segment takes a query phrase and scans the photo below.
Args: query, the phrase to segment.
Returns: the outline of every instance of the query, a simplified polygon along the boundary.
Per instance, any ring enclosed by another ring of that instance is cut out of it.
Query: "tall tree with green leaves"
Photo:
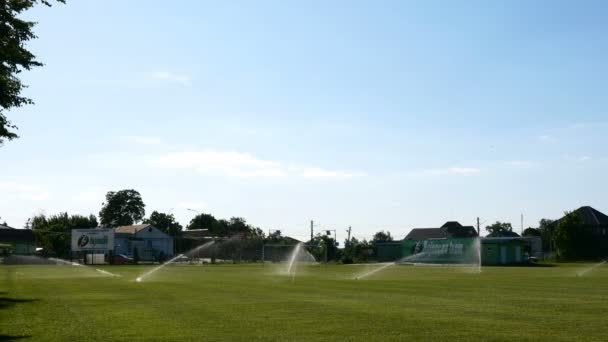
[[[36,237],[38,245],[43,248],[46,253],[59,256],[64,256],[68,254],[70,249],[70,233],[72,229],[83,229],[94,228],[98,226],[97,218],[93,215],[86,216],[78,215],[68,215],[68,213],[59,213],[61,214],[51,216],[39,215],[33,217],[29,220],[30,226]]]
[[[545,251],[549,251],[553,248],[551,248],[552,242],[552,229],[554,229],[554,220],[550,219],[546,219],[544,218],[539,221],[539,225],[538,230],[540,231],[541,235],[542,243],[544,252]]]
[[[601,254],[598,243],[598,239],[595,239],[589,230],[585,226],[576,212],[566,212],[564,217],[558,221],[557,225],[553,234],[553,240],[559,259],[566,260],[572,260],[591,259]]]
[[[27,86],[22,83],[18,76],[23,70],[29,70],[34,67],[42,66],[43,64],[37,60],[35,55],[25,48],[25,43],[38,37],[32,32],[36,22],[26,20],[19,18],[22,13],[36,5],[41,4],[51,7],[51,1],[41,0],[0,0],[0,146],[7,140],[11,140],[18,137],[14,130],[18,128],[10,122],[4,113],[11,109],[34,103],[30,98],[22,96],[22,92]],[[64,4],[65,0],[56,0]]]
[[[204,213],[201,213],[192,218],[186,228],[189,230],[200,229],[210,229],[216,224],[217,220],[213,215]]]
[[[101,224],[104,226],[109,226],[114,227],[118,226],[131,225],[140,221],[144,218],[145,212],[145,205],[139,192],[132,189],[127,189],[115,192],[111,191],[106,194],[106,202],[102,204],[102,208],[99,214]]]
[[[153,211],[149,218],[144,219],[143,223],[152,225],[162,231],[171,236],[177,236],[182,230],[182,226],[175,219],[174,215],[170,214],[162,213],[157,211]]]
[[[389,231],[378,231],[373,237],[373,241],[393,241],[393,237],[391,235]]]
[[[488,237],[515,237],[519,236],[518,234],[512,231],[512,227],[511,223],[497,221],[496,223],[490,225],[485,228],[489,233]]]

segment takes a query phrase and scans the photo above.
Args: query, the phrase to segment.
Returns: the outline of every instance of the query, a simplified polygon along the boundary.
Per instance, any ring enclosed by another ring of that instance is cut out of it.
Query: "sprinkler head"
[[[136,277],[136,282],[141,282],[142,280],[141,276],[140,278],[139,276],[137,279]]]

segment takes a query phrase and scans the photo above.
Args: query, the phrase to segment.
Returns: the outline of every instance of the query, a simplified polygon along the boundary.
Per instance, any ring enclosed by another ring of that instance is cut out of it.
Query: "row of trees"
[[[154,211],[145,219],[145,205],[139,192],[132,189],[115,191],[111,191],[106,194],[106,201],[102,205],[99,215],[101,225],[111,227],[134,224],[140,222],[153,225],[171,236],[176,236],[184,229],[172,214]],[[585,258],[596,254],[597,242],[590,233],[584,229],[575,212],[567,214],[556,226],[552,220],[542,219],[539,223],[539,228],[528,228],[523,232],[523,236],[541,236],[545,250],[549,250],[552,246],[559,257],[567,259]],[[98,227],[98,222],[94,215],[85,216],[62,214],[47,217],[40,215],[34,217],[26,224],[35,231],[42,247],[60,254],[66,251],[69,246],[66,233],[73,229]],[[360,241],[354,238],[345,241],[343,250],[338,249],[338,243],[328,234],[319,234],[306,243],[324,247],[314,250],[321,255],[314,255],[320,259],[339,260],[346,262],[361,262],[369,260],[376,254],[376,241],[393,241],[390,232],[379,231],[371,241],[364,240]],[[233,217],[228,220],[215,218],[212,214],[201,213],[193,217],[185,229],[190,230],[206,229],[210,237],[222,237],[237,236],[275,243],[280,242],[287,243],[278,230],[266,237],[262,230],[247,223],[245,219],[238,217]],[[519,235],[513,231],[511,223],[498,221],[485,227],[489,237],[511,237]]]
[[[46,252],[61,256],[68,255],[70,248],[70,230],[75,229],[81,229],[94,228],[99,226],[112,227],[135,224],[140,222],[152,225],[171,236],[177,236],[185,229],[175,218],[173,214],[154,211],[145,218],[145,205],[140,193],[132,189],[108,192],[99,214],[99,223],[95,216],[70,215],[66,213],[48,216],[42,214],[32,217],[25,226],[32,229],[40,245]],[[189,230],[206,229],[209,236],[222,238],[238,236],[240,240],[247,240],[247,243],[242,242],[234,250],[240,253],[245,249],[258,250],[262,245],[267,244],[290,246],[295,244],[296,240],[282,235],[280,230],[274,230],[267,237],[262,229],[248,224],[245,219],[238,217],[233,217],[229,219],[217,219],[212,214],[202,213],[192,218],[185,228]],[[363,262],[373,259],[376,251],[376,241],[393,241],[392,235],[387,231],[378,231],[370,241],[365,240],[359,241],[354,237],[344,242],[344,248],[340,249],[335,239],[328,234],[319,233],[312,240],[306,242],[311,252],[317,260],[341,260],[346,263],[355,262]]]

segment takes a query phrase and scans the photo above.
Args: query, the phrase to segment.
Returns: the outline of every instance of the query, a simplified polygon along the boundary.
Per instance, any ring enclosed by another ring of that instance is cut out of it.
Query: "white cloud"
[[[360,176],[363,174],[351,173],[353,172],[338,171],[326,170],[319,168],[304,168],[299,174],[301,177],[311,179],[348,179],[352,178],[356,176]]]
[[[509,161],[505,162],[506,165],[519,168],[528,168],[533,167],[539,165],[539,163],[538,162],[523,160],[511,160],[513,161]]]
[[[163,144],[161,140],[157,138],[140,136],[134,135],[129,135],[131,136],[126,136],[122,137],[122,139],[129,143],[141,145],[158,145]]]
[[[538,139],[543,142],[549,143],[556,142],[556,139],[553,137],[549,135],[541,135],[537,137],[539,138]]]
[[[448,172],[455,174],[468,175],[477,174],[481,172],[482,171],[478,168],[470,167],[449,167],[451,168],[447,168]]]
[[[364,174],[345,171],[328,170],[317,167],[300,167],[292,165],[287,166],[280,162],[260,159],[250,154],[233,151],[225,151],[210,149],[205,149],[200,151],[185,151],[168,153],[152,159],[149,164],[154,167],[172,169],[189,169],[208,174],[217,174],[230,177],[236,177],[281,178],[293,176],[309,179],[347,179]]]
[[[459,167],[455,166],[455,167],[440,168],[428,169],[420,171],[416,171],[408,173],[411,176],[428,176],[451,175],[475,175],[481,173],[481,169],[473,167]]]
[[[103,202],[105,198],[105,194],[103,190],[96,188],[97,189],[92,189],[83,191],[75,194],[72,196],[72,200],[78,202],[93,202],[97,203],[97,202],[101,203]]]
[[[286,172],[279,163],[259,159],[249,154],[231,151],[219,151],[210,149],[206,149],[201,151],[190,151],[169,153],[159,157],[152,161],[152,165],[161,168],[186,169],[193,169],[203,173],[213,173],[236,177],[281,177],[286,176]]]
[[[48,199],[50,196],[49,192],[36,185],[25,184],[21,184],[13,182],[2,182],[0,185],[0,192],[5,196],[12,198],[28,200],[35,201],[40,201]]]
[[[576,162],[585,162],[589,161],[593,159],[592,157],[587,155],[575,156],[567,154],[561,156],[566,160]]]
[[[157,71],[152,73],[151,77],[155,80],[170,83],[175,83],[180,84],[184,86],[188,86],[191,84],[191,80],[189,76],[175,73],[167,71]]]

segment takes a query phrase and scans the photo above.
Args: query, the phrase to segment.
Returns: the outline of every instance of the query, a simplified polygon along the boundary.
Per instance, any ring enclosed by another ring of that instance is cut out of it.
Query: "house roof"
[[[140,225],[120,226],[113,229],[117,233],[125,233],[134,234],[152,225],[149,224],[140,224]]]
[[[16,229],[7,225],[0,224],[0,229]]]
[[[589,206],[583,206],[575,211],[578,215],[582,222],[586,225],[608,225],[608,216]]]
[[[441,228],[445,228],[456,227],[458,228],[463,227],[459,222],[455,221],[447,221],[446,223],[441,226]]]
[[[472,226],[462,226],[459,222],[455,221],[448,221],[439,228],[416,228],[412,229],[405,239],[414,240],[422,240],[440,238],[446,238],[451,237],[455,238],[460,237],[474,237],[478,235],[476,229]]]
[[[608,225],[608,216],[589,206],[582,206],[573,212],[577,214],[583,225],[592,226],[599,226]],[[552,226],[557,226],[558,222],[565,218],[563,217],[553,222]]]
[[[442,228],[413,228],[404,239],[417,240],[423,240],[435,238],[445,238],[446,236],[445,230]]]

